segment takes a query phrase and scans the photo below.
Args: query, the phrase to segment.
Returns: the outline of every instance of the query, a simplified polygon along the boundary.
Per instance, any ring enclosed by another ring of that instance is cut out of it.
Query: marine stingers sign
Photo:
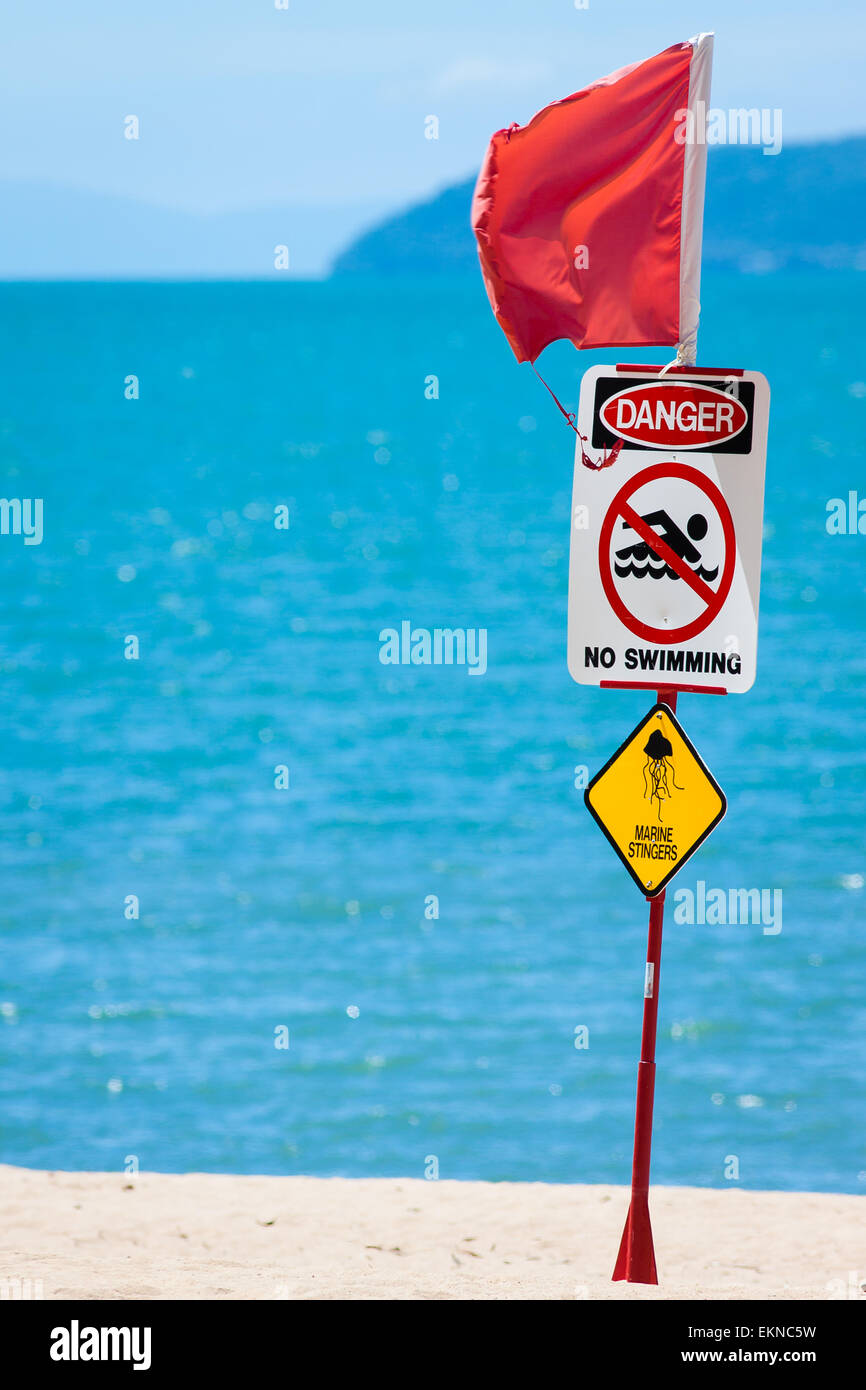
[[[756,669],[764,478],[769,392],[765,378],[757,372],[719,372],[697,369],[660,376],[650,368],[595,367],[585,374],[581,387],[574,479],[569,588],[568,665],[574,680],[588,684],[632,685],[739,693],[752,687]]]
[[[726,798],[667,705],[656,705],[585,789],[585,803],[645,897],[656,897],[726,813]]]

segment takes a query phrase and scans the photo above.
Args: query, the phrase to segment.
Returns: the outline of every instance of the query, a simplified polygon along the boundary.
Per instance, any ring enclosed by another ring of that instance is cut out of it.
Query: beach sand
[[[44,1172],[0,1166],[0,1281],[32,1280],[45,1299],[726,1299],[828,1299],[866,1282],[866,1199],[859,1196],[674,1188],[653,1189],[650,1199],[660,1283],[655,1287],[610,1282],[628,1202],[628,1190],[617,1187],[383,1179]]]

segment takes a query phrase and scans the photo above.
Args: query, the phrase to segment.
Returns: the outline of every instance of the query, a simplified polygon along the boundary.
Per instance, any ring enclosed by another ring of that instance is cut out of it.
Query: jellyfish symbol
[[[670,798],[672,794],[672,789],[685,790],[675,782],[674,768],[671,760],[673,752],[671,743],[662,733],[660,729],[654,729],[644,749],[647,759],[643,771],[645,791],[645,798],[658,801],[658,817],[661,822],[661,809],[663,800]]]

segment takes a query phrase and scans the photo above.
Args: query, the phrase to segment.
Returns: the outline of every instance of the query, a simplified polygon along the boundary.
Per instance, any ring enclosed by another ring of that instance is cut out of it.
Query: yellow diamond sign
[[[726,798],[667,704],[656,704],[586,788],[584,802],[646,898],[656,897],[723,817],[727,808]]]

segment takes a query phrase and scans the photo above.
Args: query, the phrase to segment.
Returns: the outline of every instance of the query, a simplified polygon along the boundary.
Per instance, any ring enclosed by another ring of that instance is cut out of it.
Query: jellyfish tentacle
[[[684,790],[684,787],[680,787],[675,780],[675,770],[672,763],[669,763],[667,759],[665,759],[666,764],[669,768],[671,772],[672,781],[675,788],[680,791]]]
[[[648,756],[643,768],[643,778],[645,791],[644,792],[644,798],[645,800],[649,795],[651,800],[652,798],[647,786],[647,770],[651,768],[651,760]]]

